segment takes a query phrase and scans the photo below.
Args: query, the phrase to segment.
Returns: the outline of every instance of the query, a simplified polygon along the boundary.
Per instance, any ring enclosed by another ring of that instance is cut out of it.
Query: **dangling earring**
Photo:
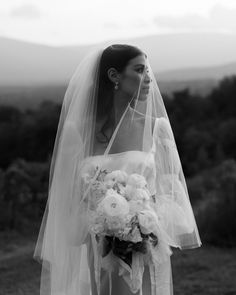
[[[120,83],[116,82],[115,81],[115,85],[114,89],[117,90],[118,90],[118,84]]]

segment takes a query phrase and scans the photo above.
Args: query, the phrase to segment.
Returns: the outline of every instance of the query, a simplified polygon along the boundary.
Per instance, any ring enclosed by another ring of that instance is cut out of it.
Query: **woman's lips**
[[[141,89],[146,90],[148,90],[148,92],[150,88],[148,87],[144,87]]]

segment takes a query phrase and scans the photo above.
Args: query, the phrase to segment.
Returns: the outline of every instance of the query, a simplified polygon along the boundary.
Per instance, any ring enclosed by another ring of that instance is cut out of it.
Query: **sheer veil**
[[[48,198],[39,234],[34,253],[34,257],[42,264],[40,295],[90,295],[90,280],[86,244],[88,233],[88,203],[86,199],[89,189],[84,189],[81,178],[86,159],[93,157],[111,158],[120,153],[129,153],[132,158],[132,151],[147,153],[152,153],[155,161],[155,185],[154,190],[157,197],[157,211],[162,217],[160,222],[163,230],[166,234],[166,241],[170,246],[182,248],[180,249],[199,247],[201,243],[188,195],[185,179],[175,141],[166,110],[151,67],[147,58],[147,67],[152,81],[146,100],[140,100],[140,92],[141,82],[113,128],[109,134],[108,141],[98,145],[102,148],[96,149],[98,138],[97,134],[98,122],[97,114],[100,76],[100,64],[104,48],[100,48],[89,53],[79,65],[70,81],[63,101],[50,169]]]

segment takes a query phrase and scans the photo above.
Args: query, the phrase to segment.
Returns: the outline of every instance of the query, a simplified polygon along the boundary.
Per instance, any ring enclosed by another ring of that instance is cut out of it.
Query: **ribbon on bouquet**
[[[129,287],[132,293],[137,293],[140,289],[140,295],[142,295],[142,285],[144,269],[144,263],[143,254],[142,254],[138,252],[133,252],[132,255],[132,263],[131,267],[122,260],[118,258],[119,264],[119,275],[122,276],[125,281]]]

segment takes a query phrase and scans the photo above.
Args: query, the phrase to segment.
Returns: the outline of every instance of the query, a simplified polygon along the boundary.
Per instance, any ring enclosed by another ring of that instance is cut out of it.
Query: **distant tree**
[[[52,152],[54,143],[60,114],[60,110],[61,106],[56,104],[52,102],[44,101],[40,106],[38,110],[32,111],[26,111],[25,116],[23,122],[21,126],[19,137],[19,157],[26,159],[28,161],[36,161],[38,162],[47,161],[48,157]]]
[[[207,131],[199,130],[192,126],[187,129],[185,134],[183,134],[182,145],[183,145],[182,150],[183,167],[185,172],[188,177],[198,172],[202,169],[208,167],[211,163],[208,150],[212,144],[212,140],[211,136]]]
[[[214,153],[214,162],[217,164],[219,164],[226,158],[224,153],[222,147],[219,142],[218,142],[215,148]]]
[[[236,160],[230,159],[225,161],[215,168],[207,171],[202,175],[203,179],[202,183],[205,193],[198,205],[198,222],[201,235],[206,242],[222,246],[236,246],[236,170]]]
[[[35,116],[35,145],[40,148],[36,152],[36,157],[32,160],[42,161],[46,161],[50,152],[52,152],[55,139],[56,135],[57,127],[59,120],[61,106],[51,102],[45,100],[40,106]]]
[[[215,88],[209,96],[209,100],[211,103],[211,115],[212,115],[216,118],[228,119],[230,117],[236,117],[236,101],[235,97],[236,91],[236,76],[231,76],[229,77],[225,77],[225,78],[221,80],[218,87]]]
[[[201,170],[208,168],[210,166],[211,162],[208,156],[208,154],[204,145],[202,145],[198,151],[197,156],[198,169]]]
[[[234,157],[232,158],[236,159],[236,117],[234,118],[230,118],[220,123],[218,130],[219,134],[219,138],[222,149],[225,155],[229,156],[227,157]]]
[[[14,124],[18,123],[22,120],[21,119],[22,114],[20,110],[12,106],[0,106],[0,125],[3,122],[10,122]]]
[[[223,78],[219,84],[210,94],[205,97],[201,97],[197,94],[193,95],[187,88],[180,91],[175,91],[170,99],[167,95],[163,95],[164,100],[171,123],[184,170],[187,176],[191,176],[210,165],[216,165],[225,159],[230,158],[236,159],[236,153],[235,146],[236,140],[235,135],[236,101],[235,97],[236,89],[236,76]],[[27,99],[41,101],[45,99],[38,107],[37,109],[20,111],[16,108],[8,106],[0,106],[0,168],[5,169],[18,158],[24,159],[28,162],[46,162],[52,153],[59,119],[61,108],[61,104],[56,104],[50,99],[57,100],[57,96],[63,96],[65,88],[56,90],[52,88],[44,90],[43,88],[33,90],[27,94]]]
[[[18,133],[21,123],[22,117],[22,113],[17,109],[13,107],[9,106],[0,106],[0,161],[0,167],[4,169],[8,166],[11,161],[16,157],[18,144],[17,146],[18,134]]]
[[[4,196],[3,200],[6,204],[5,208],[8,212],[8,224],[10,229],[16,228],[21,220],[22,216],[21,204],[26,202],[26,198],[30,198],[29,189],[27,185],[28,179],[29,181],[30,176],[20,169],[15,165],[11,165],[7,170],[5,174],[4,186],[2,191]]]
[[[49,166],[49,162],[43,163],[29,163],[22,159],[18,159],[8,167],[4,174],[0,202],[3,215],[0,218],[0,228],[20,229],[20,230],[24,229],[24,225],[34,222],[38,222],[45,208],[48,189]]]

